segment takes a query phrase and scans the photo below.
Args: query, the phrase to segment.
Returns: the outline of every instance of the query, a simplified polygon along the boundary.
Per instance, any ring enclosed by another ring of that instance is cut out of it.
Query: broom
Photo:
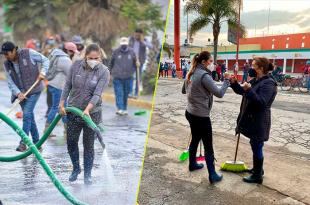
[[[202,145],[201,140],[199,144],[200,144],[200,153],[199,157],[196,157],[196,161],[204,161],[205,159],[205,158],[202,154]]]
[[[179,155],[179,160],[182,162],[187,160],[189,157],[189,146],[191,138],[191,134],[190,133],[189,137],[186,150],[182,152],[180,156]]]
[[[248,171],[248,169],[244,162],[240,161],[237,161],[238,148],[239,146],[240,136],[239,125],[244,114],[245,106],[244,95],[243,97],[241,107],[241,115],[240,119],[237,124],[236,135],[238,134],[237,143],[235,152],[235,156],[233,161],[227,161],[221,165],[221,170],[226,171],[237,172],[241,172]]]

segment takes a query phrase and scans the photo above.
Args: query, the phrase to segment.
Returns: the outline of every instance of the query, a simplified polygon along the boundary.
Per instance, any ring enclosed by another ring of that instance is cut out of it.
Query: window
[[[272,49],[274,49],[274,44],[272,44]]]
[[[305,47],[305,43],[303,41],[301,47],[304,48]]]
[[[286,48],[289,48],[289,44],[287,42],[286,44]]]

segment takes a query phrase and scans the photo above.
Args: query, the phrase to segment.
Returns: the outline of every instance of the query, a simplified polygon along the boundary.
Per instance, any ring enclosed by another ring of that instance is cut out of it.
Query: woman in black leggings
[[[208,68],[213,61],[211,54],[206,51],[204,51],[199,54],[196,54],[193,59],[192,66],[186,77],[185,84],[185,91],[186,89],[188,103],[185,115],[190,125],[192,136],[192,138],[189,149],[189,171],[194,171],[203,168],[203,164],[197,164],[196,159],[197,148],[199,144],[200,140],[202,140],[205,152],[205,157],[209,174],[209,179],[210,183],[218,182],[222,179],[222,175],[217,174],[215,170],[214,161],[213,139],[212,134],[212,127],[210,117],[210,113],[213,101],[213,95],[222,99],[229,85],[229,74],[225,73],[224,82],[221,88],[218,88],[212,78],[211,72]]]

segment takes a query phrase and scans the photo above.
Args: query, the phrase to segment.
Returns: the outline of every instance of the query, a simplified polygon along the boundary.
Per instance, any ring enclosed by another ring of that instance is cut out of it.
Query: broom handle
[[[236,148],[234,160],[234,163],[236,163],[237,156],[239,144],[240,137],[240,133],[238,133],[237,143]]]
[[[187,145],[187,149],[189,149],[189,147],[191,139],[192,134],[190,133]]]
[[[16,99],[13,104],[13,105],[7,113],[6,115],[8,116],[16,107],[21,101],[22,100]],[[41,80],[37,79],[35,83],[28,89],[24,95],[25,96],[27,96],[33,89]]]

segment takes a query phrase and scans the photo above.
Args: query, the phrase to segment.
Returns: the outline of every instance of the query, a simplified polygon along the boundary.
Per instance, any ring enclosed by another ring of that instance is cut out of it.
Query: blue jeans
[[[130,89],[130,83],[132,80],[132,78],[122,79],[117,79],[117,78],[113,80],[113,84],[115,95],[116,101],[116,105],[118,110],[127,110],[127,102]]]
[[[49,124],[53,121],[55,117],[58,112],[58,109],[61,97],[62,92],[63,91],[52,86],[48,85],[48,90],[51,94],[52,98],[52,105],[48,114],[47,119],[47,123],[49,123]],[[66,117],[63,117],[62,119],[65,124],[67,121]]]
[[[187,71],[186,69],[183,69],[183,79],[187,78],[186,77]]]
[[[35,120],[34,115],[34,109],[37,102],[39,98],[41,93],[37,93],[29,96],[25,100],[20,103],[23,113],[23,131],[27,134],[25,135],[29,135],[29,131],[31,134],[33,143],[37,143],[39,140],[39,135]]]
[[[244,71],[243,76],[242,82],[247,82],[248,74],[249,73],[245,72]]]
[[[176,76],[176,70],[172,70],[172,77],[175,78]]]
[[[307,88],[309,92],[310,90],[310,75],[308,78],[308,83]]]
[[[262,159],[264,157],[263,154],[263,150],[264,142],[259,142],[251,139],[250,142],[253,154],[253,155],[259,159]]]

